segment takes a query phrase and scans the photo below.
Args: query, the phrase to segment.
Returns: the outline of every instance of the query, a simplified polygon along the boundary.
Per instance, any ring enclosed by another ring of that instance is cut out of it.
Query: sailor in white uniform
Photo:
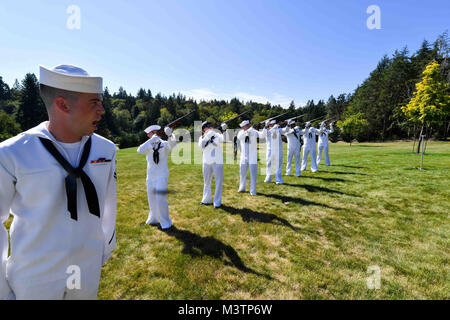
[[[330,129],[327,128],[325,121],[323,121],[320,126],[319,133],[318,151],[317,160],[317,165],[320,165],[322,151],[324,152],[325,158],[325,164],[330,167],[329,151],[328,142],[328,138],[329,134],[333,133],[333,122],[330,123]]]
[[[250,195],[256,195],[257,167],[258,156],[257,151],[257,138],[265,138],[264,134],[254,129],[250,124],[248,120],[245,120],[240,123],[240,127],[243,129],[238,132],[237,139],[239,140],[241,153],[240,154],[240,184],[238,192],[246,192],[246,178],[248,169],[250,169]]]
[[[40,91],[50,119],[0,144],[0,299],[96,299],[102,266],[111,255],[116,243],[115,223],[116,219],[116,177],[115,173],[116,149],[112,142],[94,133],[104,111],[102,104],[102,78],[90,76],[84,69],[68,65],[61,65],[51,69],[40,66]],[[10,239],[10,254],[8,258],[8,233],[3,224],[11,213],[14,218],[9,231]]]
[[[171,128],[167,127],[163,130],[169,138],[167,142],[163,140],[158,136],[158,132],[162,128],[156,124],[148,127],[144,130],[150,139],[138,147],[137,152],[146,155],[147,165],[147,188],[149,208],[149,214],[145,224],[156,225],[160,224],[162,230],[169,229],[172,225],[172,221],[169,216],[169,211],[167,199],[167,190],[169,173],[168,164],[169,153],[176,147],[177,143],[175,136],[172,132]]]
[[[263,133],[266,138],[266,161],[267,165],[266,170],[266,177],[264,181],[266,183],[272,182],[272,177],[275,170],[275,180],[276,184],[283,184],[282,174],[283,154],[283,148],[281,136],[283,134],[286,132],[286,128],[281,128],[276,124],[276,120],[272,120],[267,123],[267,128],[263,129]]]
[[[224,171],[223,152],[222,145],[225,139],[223,132],[226,130],[227,126],[224,122],[221,126],[221,133],[213,129],[211,123],[207,121],[202,123],[202,129],[204,133],[199,139],[198,143],[203,152],[202,163],[202,169],[204,180],[203,196],[201,204],[206,205],[211,204],[211,186],[213,173],[215,178],[214,208],[219,208],[221,205],[223,185],[223,175]]]
[[[292,161],[293,156],[295,160],[295,175],[300,178],[301,174],[301,166],[300,161],[301,157],[300,153],[301,149],[301,136],[299,128],[295,126],[295,120],[289,120],[286,130],[284,134],[287,138],[287,158],[286,175],[289,176],[291,175]]]
[[[309,154],[311,154],[311,163],[310,167],[312,172],[317,172],[316,153],[316,137],[319,133],[319,130],[311,126],[310,122],[306,122],[305,128],[299,132],[303,135],[304,146],[303,144],[303,152],[302,165],[301,169],[302,171],[306,170],[307,164],[307,159]]]

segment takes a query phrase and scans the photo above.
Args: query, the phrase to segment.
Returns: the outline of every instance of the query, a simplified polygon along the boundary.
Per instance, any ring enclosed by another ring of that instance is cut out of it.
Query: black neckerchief
[[[77,168],[72,167],[68,161],[63,157],[53,144],[51,140],[39,137],[41,142],[47,150],[68,173],[68,175],[65,179],[65,184],[67,199],[67,207],[72,219],[77,220],[77,178],[81,179],[84,189],[90,213],[100,218],[100,211],[97,193],[94,185],[88,175],[83,170],[89,156],[91,147],[91,136],[87,141],[84,147],[80,162]]]
[[[154,160],[155,164],[158,164],[160,159],[159,158],[159,150],[161,147],[161,142],[159,142],[157,148],[153,148],[153,162]]]
[[[206,143],[205,145],[205,149],[206,147],[209,143],[213,144],[214,140],[216,137],[214,134]]]

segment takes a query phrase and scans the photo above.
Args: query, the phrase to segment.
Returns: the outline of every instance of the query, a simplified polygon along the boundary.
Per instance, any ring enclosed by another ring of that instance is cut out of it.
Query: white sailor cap
[[[290,125],[295,124],[295,121],[293,120],[289,120],[287,124]]]
[[[144,130],[146,134],[147,132],[147,134],[151,132],[151,131],[158,130],[158,131],[162,128],[158,125],[152,125],[150,126],[145,129]]]
[[[202,124],[202,129],[204,129],[206,127],[211,127],[211,123],[208,121],[204,121]]]
[[[311,125],[310,121],[306,122],[305,126],[308,127]]]
[[[92,93],[103,93],[102,78],[90,76],[84,69],[70,65],[59,65],[51,69],[45,67],[40,65],[40,74],[39,83],[56,88],[75,92]]]
[[[274,124],[276,124],[276,120],[271,120],[269,123],[269,125]]]
[[[326,122],[324,121],[322,121],[320,125],[320,128],[323,128],[325,126]]]
[[[245,126],[245,125],[249,125],[250,123],[250,121],[249,120],[245,120],[241,122],[240,125],[241,128]]]

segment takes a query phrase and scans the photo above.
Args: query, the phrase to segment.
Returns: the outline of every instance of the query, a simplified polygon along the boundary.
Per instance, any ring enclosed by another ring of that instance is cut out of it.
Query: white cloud
[[[236,93],[233,95],[240,100],[247,102],[247,101],[251,101],[260,103],[264,104],[271,101],[270,100],[270,99],[264,96],[253,95],[248,93],[240,92]]]
[[[285,108],[288,107],[293,98],[277,93],[273,93],[271,97],[259,95],[252,94],[244,92],[237,92],[233,94],[219,93],[207,88],[197,88],[199,89],[194,89],[182,91],[180,92],[188,98],[192,98],[198,102],[202,100],[208,101],[216,99],[217,100],[230,100],[235,97],[241,101],[246,102],[251,101],[264,104],[268,102],[274,105],[280,105]],[[302,102],[296,102],[296,107],[305,104]]]
[[[205,88],[202,88],[198,89],[194,89],[180,92],[188,98],[192,98],[197,101],[203,100],[210,101],[208,100],[218,99],[222,99],[219,94],[216,93],[209,89]]]

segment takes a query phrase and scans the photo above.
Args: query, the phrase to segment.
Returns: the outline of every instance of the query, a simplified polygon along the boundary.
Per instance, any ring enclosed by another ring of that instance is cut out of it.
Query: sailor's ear
[[[63,113],[68,113],[69,111],[69,107],[66,99],[60,96],[59,96],[55,98],[54,102],[54,106],[60,111],[65,112]]]

